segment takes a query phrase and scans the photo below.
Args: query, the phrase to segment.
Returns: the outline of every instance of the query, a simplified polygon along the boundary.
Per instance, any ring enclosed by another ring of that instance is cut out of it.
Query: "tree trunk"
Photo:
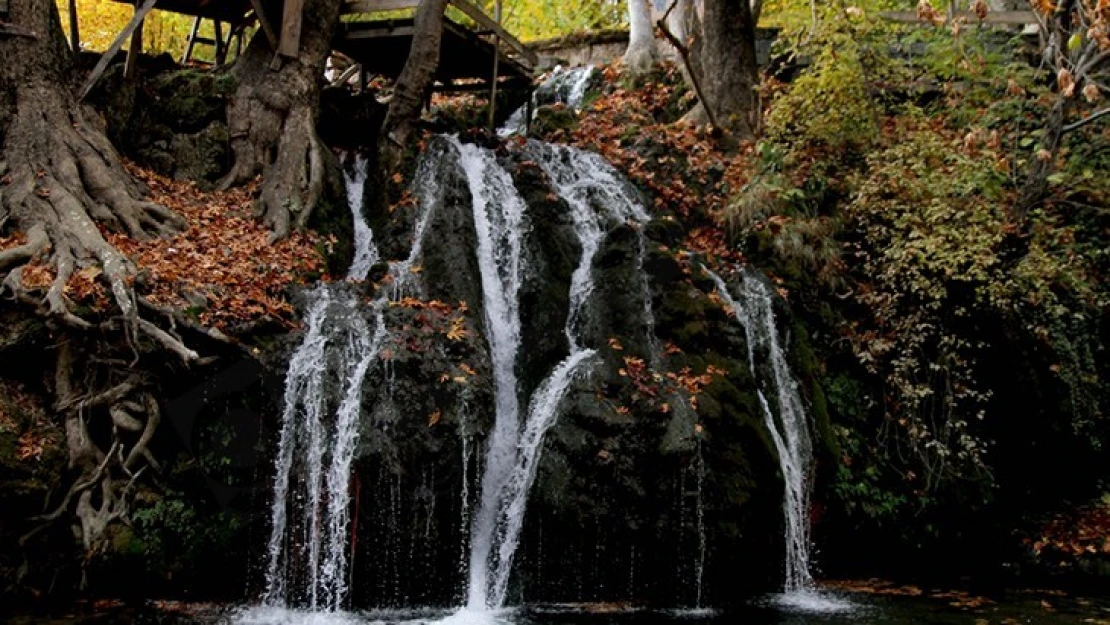
[[[628,46],[622,60],[625,70],[634,76],[642,76],[651,71],[657,59],[651,6],[649,0],[628,0],[630,32]]]
[[[326,62],[339,18],[340,3],[336,0],[305,0],[299,54],[296,59],[284,59],[277,72],[270,69],[275,52],[261,28],[254,36],[233,70],[238,83],[237,92],[229,105],[228,117],[234,161],[232,169],[219,185],[224,188],[244,183],[261,174],[264,180],[255,209],[277,239],[288,235],[292,228],[304,228],[318,203],[341,187],[338,162],[318,137],[316,130],[320,95]]]
[[[97,225],[139,238],[172,232],[185,226],[184,220],[169,210],[141,199],[142,189],[123,169],[118,155],[106,137],[97,117],[78,103],[69,88],[73,80],[70,51],[63,35],[55,3],[51,0],[11,0],[9,20],[34,36],[0,36],[0,112],[0,228],[7,222],[28,235],[27,245],[0,253],[0,271],[14,267],[4,280],[5,287],[22,296],[21,266],[49,248],[57,277],[45,297],[50,313],[74,324],[82,325],[72,314],[63,289],[78,266],[98,264],[124,316],[135,316],[135,302],[129,282],[133,269],[129,261],[106,241]]]
[[[755,133],[755,118],[758,113],[758,100],[756,92],[758,85],[758,71],[755,49],[755,25],[749,0],[704,0],[704,15],[700,40],[699,69],[702,86],[706,100],[703,104],[712,110],[714,119],[729,133],[738,138],[752,138]]]
[[[140,389],[137,376],[124,382],[103,373],[104,365],[80,357],[95,352],[107,361],[128,363],[142,348],[136,337],[142,333],[173,349],[191,363],[198,357],[169,333],[140,317],[132,282],[135,267],[104,238],[101,228],[122,232],[136,238],[175,232],[188,224],[172,211],[141,199],[142,188],[127,174],[95,115],[77,102],[72,90],[72,61],[53,0],[10,0],[8,19],[25,35],[0,34],[0,148],[0,228],[24,232],[26,243],[0,253],[0,289],[47,316],[56,340],[55,410],[65,429],[72,483],[53,511],[38,518],[43,523],[24,537],[24,542],[57,519],[71,520],[87,554],[94,551],[107,525],[125,516],[131,487],[146,466],[154,463],[146,447],[157,421],[157,403]],[[85,267],[93,269],[111,293],[118,311],[98,326],[75,314],[65,288],[73,274]],[[101,448],[90,435],[89,423],[106,416],[109,410],[120,416],[120,427],[112,428],[111,447]],[[50,286],[39,290],[23,285],[23,270],[31,261],[49,265],[55,275]],[[143,435],[127,431],[137,426],[144,429]],[[111,341],[116,353],[103,346]],[[108,391],[96,384],[112,385]]]
[[[380,170],[387,171],[395,167],[404,148],[410,143],[426,99],[433,85],[439,63],[444,14],[448,0],[422,0],[415,17],[413,44],[405,65],[395,84],[394,93],[387,112],[380,135]]]

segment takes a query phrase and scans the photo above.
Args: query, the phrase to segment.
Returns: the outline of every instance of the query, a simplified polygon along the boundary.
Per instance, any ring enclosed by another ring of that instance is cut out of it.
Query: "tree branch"
[[[703,108],[713,128],[724,130],[717,122],[715,115],[703,94],[700,80],[689,61],[689,50],[669,29],[666,24],[666,20],[677,4],[677,0],[673,0],[664,15],[656,23],[663,35],[678,52],[681,58],[693,85],[699,103]]]
[[[1083,119],[1064,126],[1061,131],[1063,133],[1071,132],[1089,124],[1106,115],[1110,115],[1110,107],[1108,107],[1095,112]]]

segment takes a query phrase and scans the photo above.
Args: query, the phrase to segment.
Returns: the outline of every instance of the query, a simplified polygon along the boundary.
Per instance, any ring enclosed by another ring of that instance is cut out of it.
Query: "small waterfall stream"
[[[375,307],[373,331],[362,315],[360,301],[341,287],[321,285],[310,291],[305,339],[292,356],[287,373],[272,511],[272,525],[269,543],[265,603],[271,605],[303,604],[313,610],[336,610],[342,606],[347,596],[348,535],[351,467],[357,442],[362,384],[381,347],[386,334],[381,306]],[[336,406],[328,399],[341,398]]]
[[[808,611],[834,612],[851,609],[850,604],[818,593],[811,571],[809,508],[814,456],[807,415],[798,382],[791,372],[775,321],[774,304],[776,292],[751,270],[744,269],[739,272],[741,293],[739,298],[734,298],[723,279],[707,268],[703,268],[716,284],[718,293],[731,309],[744,329],[747,343],[749,365],[759,387],[757,391],[766,426],[777,450],[784,483],[783,496],[785,556],[783,602]]]
[[[538,106],[556,103],[561,103],[575,111],[581,110],[591,82],[598,70],[593,66],[570,68],[556,66],[549,77],[533,93],[530,104],[521,107],[514,111],[498,131],[498,135],[503,138],[516,134],[521,134],[526,131],[530,120],[527,118],[530,108],[533,119]]]
[[[307,293],[306,333],[288,365],[283,401],[282,424],[277,453],[263,605],[270,607],[301,607],[314,611],[336,611],[344,608],[349,590],[350,488],[352,467],[358,440],[363,384],[388,335],[384,315],[389,300],[385,294],[367,306],[344,284],[319,284]],[[439,203],[438,167],[442,167],[441,153],[436,152],[421,160],[416,176],[422,206],[414,227],[414,242],[408,258],[391,266],[395,293],[403,292],[411,279],[410,268],[421,253],[424,234],[435,206]],[[367,160],[358,157],[353,172],[345,173],[348,196],[355,228],[356,255],[348,273],[348,280],[363,281],[380,256],[362,211],[363,191],[367,176]],[[372,324],[364,316],[369,307]]]
[[[522,531],[528,494],[534,481],[545,434],[557,418],[559,405],[575,378],[584,373],[597,350],[583,346],[579,333],[588,300],[594,289],[593,263],[607,229],[630,220],[647,221],[647,214],[610,167],[599,157],[579,150],[530,141],[525,151],[545,171],[559,195],[567,202],[582,252],[571,279],[568,318],[564,329],[570,352],[543,380],[533,394],[522,421],[520,415],[519,391],[514,367],[520,347],[519,290],[522,272],[527,272],[521,246],[527,223],[524,204],[505,169],[501,168],[491,152],[471,145],[457,144],[473,197],[489,341],[494,364],[497,411],[494,429],[488,440],[480,503],[472,524],[469,592],[467,610],[496,610],[504,605],[513,562]]]

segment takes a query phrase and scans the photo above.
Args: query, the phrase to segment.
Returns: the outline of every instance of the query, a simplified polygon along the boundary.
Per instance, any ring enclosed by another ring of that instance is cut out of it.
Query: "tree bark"
[[[413,44],[405,65],[395,84],[394,93],[387,112],[380,135],[380,156],[379,169],[386,171],[393,169],[399,161],[400,155],[411,140],[419,120],[424,103],[433,85],[439,63],[444,14],[448,0],[422,0],[415,17]]]
[[[30,35],[0,36],[0,150],[0,228],[24,232],[26,243],[0,253],[0,289],[46,316],[56,338],[55,412],[64,427],[72,483],[22,543],[58,519],[71,520],[87,555],[95,551],[108,525],[125,517],[132,485],[145,468],[138,466],[140,457],[149,460],[148,437],[114,426],[110,446],[100,447],[90,435],[89,424],[113,411],[124,424],[144,423],[136,417],[146,414],[147,429],[157,425],[157,403],[140,389],[137,378],[125,380],[100,375],[104,367],[82,357],[93,351],[104,357],[112,349],[137,358],[140,334],[161,336],[157,347],[172,347],[189,362],[198,356],[165,331],[141,318],[132,284],[135,266],[106,240],[100,229],[115,230],[136,238],[175,232],[187,225],[178,214],[142,199],[142,187],[127,174],[95,115],[79,104],[71,89],[74,80],[71,54],[53,0],[11,0],[8,19]],[[110,291],[118,311],[98,325],[76,315],[65,289],[74,272],[93,267]],[[55,275],[50,287],[35,290],[22,284],[23,271],[31,261],[49,265]],[[143,407],[129,408],[137,397],[143,399]]]
[[[656,46],[650,0],[628,0],[629,18],[630,29],[629,34],[629,44],[623,57],[622,62],[625,70],[634,76],[642,76],[651,71],[657,61]]]
[[[83,324],[71,314],[64,287],[75,270],[84,265],[98,264],[122,314],[133,319],[136,312],[133,292],[129,284],[133,265],[104,239],[98,226],[126,233],[135,238],[171,233],[185,226],[184,220],[169,210],[141,199],[143,189],[127,174],[95,115],[77,102],[69,87],[73,81],[71,58],[54,2],[47,0],[11,0],[9,20],[35,34],[31,37],[0,37],[0,113],[0,226],[8,222],[38,244],[37,254],[50,247],[50,259],[56,270],[56,279],[46,295],[49,312],[76,326]],[[8,290],[20,291],[23,262],[8,262],[15,266],[3,281]]]
[[[255,210],[277,239],[286,236],[293,230],[305,227],[315,207],[342,186],[338,162],[321,141],[316,130],[320,95],[326,62],[339,19],[340,3],[336,0],[306,0],[298,57],[285,60],[276,72],[270,69],[275,52],[266,34],[260,29],[254,36],[233,70],[238,84],[236,93],[228,107],[228,118],[234,162],[232,169],[219,185],[224,188],[244,183],[261,174],[263,179]]]
[[[755,117],[758,113],[758,101],[756,90],[758,83],[758,70],[755,51],[755,24],[749,0],[704,0],[704,10],[698,67],[706,101],[702,104],[711,108],[714,117],[724,130],[738,138],[752,138],[755,133]]]

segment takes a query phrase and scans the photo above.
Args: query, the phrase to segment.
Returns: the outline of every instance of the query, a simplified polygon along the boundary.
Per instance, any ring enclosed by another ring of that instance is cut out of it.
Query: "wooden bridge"
[[[136,0],[133,19],[120,33],[90,74],[80,92],[82,98],[89,92],[113,58],[130,38],[125,73],[132,75],[142,44],[140,27],[147,13],[155,9],[193,16],[194,23],[182,62],[190,62],[196,44],[214,46],[216,65],[224,62],[236,37],[240,48],[245,28],[256,21],[276,52],[273,65],[279,67],[282,60],[299,56],[302,11],[306,0],[285,0],[281,16],[267,15],[260,0]],[[470,0],[449,0],[449,10],[445,18],[435,89],[441,91],[470,91],[503,88],[530,87],[537,61],[537,56],[501,26],[499,17],[489,16]],[[356,62],[368,73],[396,78],[404,67],[414,36],[414,20],[410,13],[420,5],[420,0],[346,0],[342,9],[343,18],[332,48]],[[79,39],[75,0],[69,0],[72,45],[77,49]],[[215,38],[197,36],[202,19],[213,21]],[[127,0],[113,0],[120,3],[133,4]]]

